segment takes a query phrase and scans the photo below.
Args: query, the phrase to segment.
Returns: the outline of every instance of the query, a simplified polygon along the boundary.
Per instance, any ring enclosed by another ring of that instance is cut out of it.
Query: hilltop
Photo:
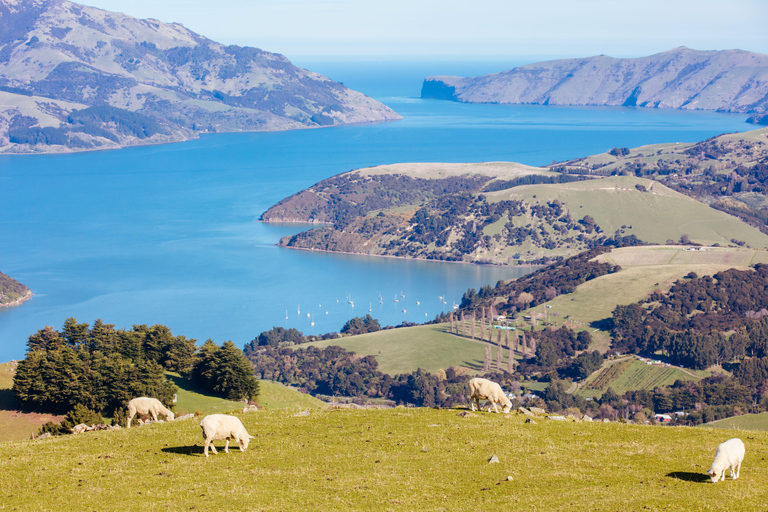
[[[761,508],[768,479],[768,433],[747,430],[738,434],[746,446],[746,456],[739,480],[710,484],[706,474],[718,444],[733,436],[732,432],[716,429],[673,428],[615,423],[554,421],[541,418],[526,424],[524,415],[481,413],[465,418],[457,416],[457,410],[395,408],[390,410],[314,411],[299,417],[292,411],[264,411],[239,415],[249,432],[256,437],[242,454],[237,448],[204,458],[198,421],[188,420],[131,429],[46,439],[22,443],[0,443],[2,498],[20,509],[61,510],[74,503],[86,509],[140,508],[151,510],[239,510],[257,507],[261,510],[359,510],[382,509],[422,510],[465,509],[500,510],[572,510],[577,506],[610,510],[670,509],[679,510],[715,510],[726,502],[731,510],[753,510]],[[496,454],[500,463],[487,463]]]
[[[754,114],[753,122],[765,122],[765,113],[768,109],[768,56],[740,50],[703,51],[681,47],[657,54],[638,58],[615,58],[604,55],[582,58],[557,60],[530,64],[498,73],[476,77],[430,76],[424,80],[421,97],[474,103],[615,106],[629,106],[691,110],[711,110],[725,112]]]
[[[210,132],[283,130],[400,119],[399,115],[380,103],[321,75],[295,66],[284,56],[250,47],[225,46],[193,32],[178,23],[165,23],[152,19],[143,20],[62,0],[0,0],[0,152],[35,152],[66,151],[185,140]]]
[[[0,272],[0,308],[5,307],[9,307],[18,305],[31,298],[32,294],[31,290],[26,286],[14,279]]]

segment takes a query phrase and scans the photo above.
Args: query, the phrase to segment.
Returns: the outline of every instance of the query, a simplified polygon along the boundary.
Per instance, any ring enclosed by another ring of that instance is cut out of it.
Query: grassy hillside
[[[338,339],[315,342],[310,344],[321,348],[332,345],[340,346],[363,356],[372,355],[376,356],[381,371],[393,375],[400,373],[409,373],[419,368],[432,372],[452,366],[463,366],[475,369],[482,368],[485,346],[479,343],[453,336],[447,333],[448,324],[438,324],[404,328],[400,328]]]
[[[275,382],[261,380],[260,387],[259,404],[268,409],[323,409],[328,406],[320,400],[291,388]]]
[[[573,510],[579,508],[610,510],[756,510],[764,507],[768,473],[768,432],[741,433],[748,454],[739,480],[710,484],[705,474],[717,445],[733,434],[719,429],[673,428],[617,424],[556,422],[542,419],[528,425],[521,416],[483,413],[471,418],[458,417],[455,410],[393,409],[388,410],[312,411],[307,417],[295,417],[291,411],[263,411],[240,416],[250,433],[256,436],[246,453],[235,450],[204,458],[198,420],[152,425],[143,428],[0,445],[2,501],[18,509],[63,510],[76,503],[79,509],[214,510]],[[490,456],[496,455],[501,463],[488,464]]]
[[[768,252],[737,248],[710,248],[706,251],[689,251],[680,246],[643,246],[617,249],[599,258],[621,266],[621,271],[596,278],[581,285],[573,293],[560,296],[546,304],[552,307],[538,306],[533,313],[541,317],[547,309],[548,321],[557,325],[565,324],[575,329],[600,328],[592,323],[610,317],[613,309],[619,304],[624,305],[639,301],[656,289],[667,291],[674,282],[692,271],[700,275],[711,275],[730,268],[746,269],[753,264],[766,261]]]
[[[692,241],[705,245],[719,244],[727,247],[733,239],[739,240],[754,248],[768,248],[768,236],[737,218],[726,214],[651,180],[626,176],[614,176],[602,179],[560,184],[522,186],[488,194],[489,201],[508,199],[520,199],[530,204],[544,203],[558,200],[565,204],[572,217],[580,219],[589,214],[602,230],[610,234],[622,229],[626,235],[634,235],[646,242],[663,245],[668,239],[678,241],[682,235],[688,235]],[[638,185],[646,188],[645,193],[637,189]]]
[[[743,430],[768,431],[768,412],[757,414],[748,414],[724,419],[700,425],[701,428],[713,428],[724,429]]]
[[[699,380],[712,374],[706,371],[685,370],[674,366],[649,365],[632,357],[619,360],[607,361],[600,370],[594,373],[581,384],[577,394],[586,397],[600,397],[610,387],[617,393],[621,395],[631,390],[653,389],[660,386],[670,385],[679,380]]]

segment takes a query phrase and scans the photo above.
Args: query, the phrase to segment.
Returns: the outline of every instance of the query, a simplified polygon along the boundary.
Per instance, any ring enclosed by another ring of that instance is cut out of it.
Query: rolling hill
[[[32,291],[26,286],[14,279],[0,272],[0,308],[5,307],[9,307],[18,305],[32,297]]]
[[[153,19],[142,20],[62,0],[0,0],[0,152],[35,152],[66,151],[185,140],[201,133],[233,131],[280,130],[393,120],[401,117],[379,102],[316,73],[296,67],[284,56],[254,48],[219,44],[189,30],[177,23],[163,23]]]

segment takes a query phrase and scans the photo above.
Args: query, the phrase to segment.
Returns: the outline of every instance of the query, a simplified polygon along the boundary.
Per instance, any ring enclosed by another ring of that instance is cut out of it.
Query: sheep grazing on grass
[[[499,384],[483,378],[474,378],[469,381],[471,411],[475,409],[475,401],[477,404],[477,409],[480,410],[480,400],[488,400],[489,404],[489,413],[491,406],[498,413],[497,403],[503,405],[503,412],[508,413],[513,405],[508,397],[504,394]]]
[[[710,479],[714,483],[725,479],[725,474],[726,470],[730,470],[732,478],[735,480],[739,477],[740,468],[744,458],[745,452],[745,447],[742,441],[736,437],[720,444],[717,449],[714,460],[708,472]]]
[[[218,414],[213,414],[205,417],[201,422],[202,434],[205,442],[204,449],[205,457],[208,457],[208,448],[210,447],[214,454],[218,453],[212,442],[215,440],[226,440],[224,452],[228,453],[228,446],[230,439],[236,440],[241,452],[247,449],[249,442],[254,436],[249,435],[239,418],[230,415]]]
[[[141,397],[130,400],[128,403],[128,413],[127,428],[130,428],[132,420],[137,414],[142,415],[150,415],[154,421],[158,421],[158,415],[164,416],[166,421],[174,420],[174,413],[167,409],[163,405],[158,399],[146,397]]]

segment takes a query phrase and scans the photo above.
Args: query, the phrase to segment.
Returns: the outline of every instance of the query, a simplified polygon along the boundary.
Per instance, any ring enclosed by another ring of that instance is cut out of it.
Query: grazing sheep
[[[228,454],[228,446],[230,439],[236,440],[241,452],[247,449],[249,442],[254,436],[249,435],[239,418],[233,416],[221,414],[213,414],[205,417],[201,422],[202,434],[205,442],[204,449],[205,457],[208,457],[208,448],[210,447],[214,454],[218,453],[212,442],[215,440],[221,440],[226,439],[224,452]]]
[[[146,397],[139,397],[129,401],[127,406],[128,412],[127,428],[130,428],[132,420],[137,414],[142,415],[150,415],[153,419],[153,421],[158,421],[158,415],[163,415],[167,421],[174,420],[174,413],[167,409],[163,405],[158,399]]]
[[[717,449],[714,460],[708,472],[710,479],[714,483],[725,479],[725,474],[726,470],[730,470],[732,478],[735,480],[739,477],[740,468],[744,458],[745,452],[745,448],[743,443],[739,438],[734,438],[720,444]]]
[[[504,394],[499,384],[483,378],[474,378],[469,381],[471,410],[475,410],[474,406],[476,401],[478,410],[480,410],[480,399],[486,399],[489,403],[489,413],[490,411],[490,404],[498,414],[497,404],[503,404],[503,413],[508,413],[513,405],[508,397]]]

